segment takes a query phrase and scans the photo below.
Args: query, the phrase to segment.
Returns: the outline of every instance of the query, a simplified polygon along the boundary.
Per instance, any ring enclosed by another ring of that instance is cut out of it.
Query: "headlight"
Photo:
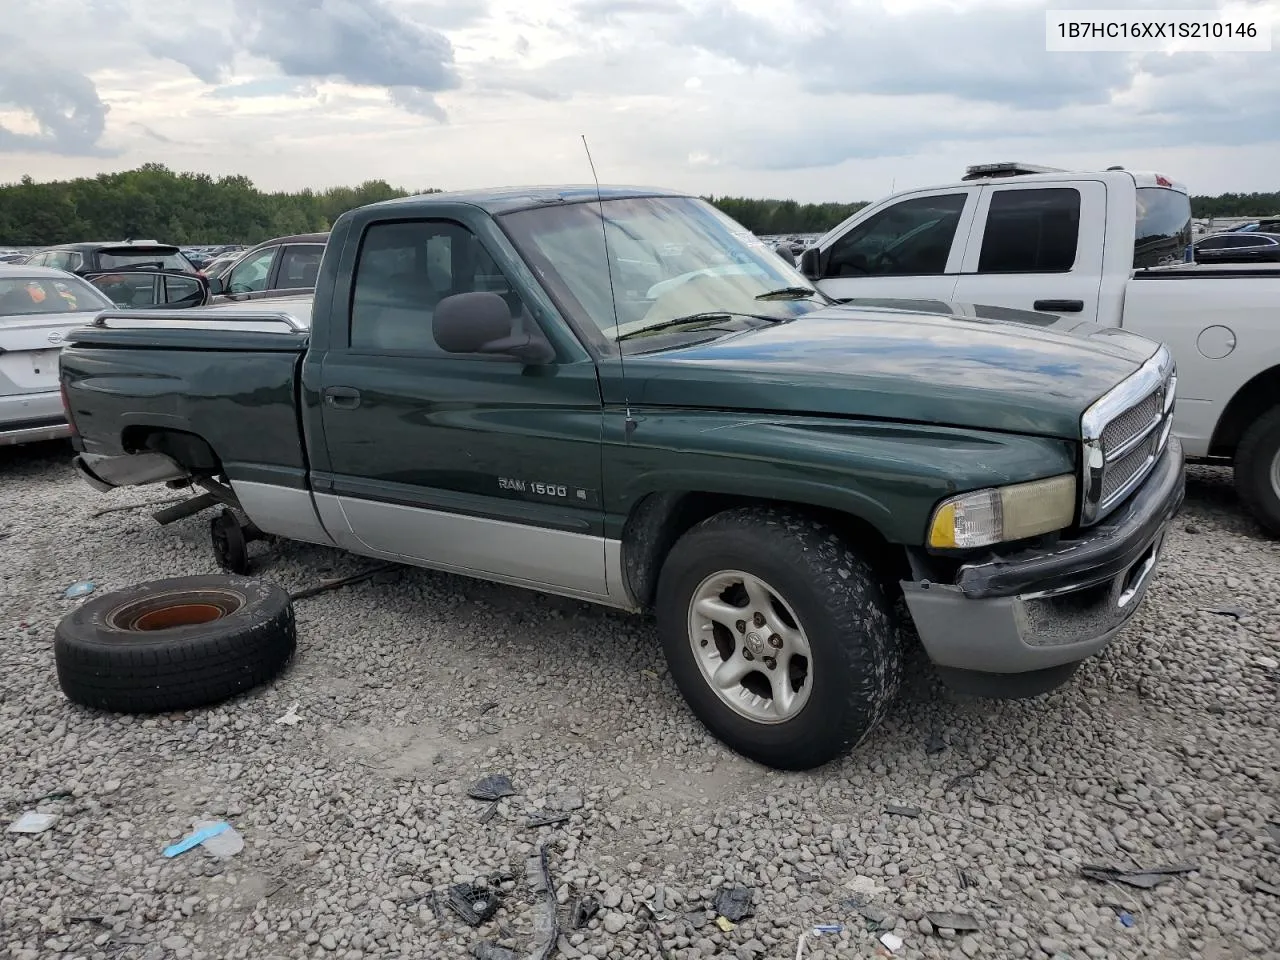
[[[927,545],[938,548],[965,549],[1018,540],[1065,528],[1073,522],[1076,502],[1076,478],[1072,475],[1064,475],[1037,481],[970,492],[946,500],[934,512]]]

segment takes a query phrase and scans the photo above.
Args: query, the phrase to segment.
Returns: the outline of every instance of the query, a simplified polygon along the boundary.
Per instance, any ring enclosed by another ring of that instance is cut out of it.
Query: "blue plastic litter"
[[[81,581],[72,584],[65,589],[64,594],[64,598],[75,598],[91,594],[96,588],[95,582],[89,581]]]
[[[812,928],[813,934],[837,934],[843,931],[844,927],[840,924],[819,924]]]
[[[1123,926],[1130,928],[1134,926],[1136,922],[1133,916],[1127,912],[1123,912],[1119,914],[1119,919]]]
[[[226,822],[220,822],[212,826],[207,827],[193,833],[182,840],[164,849],[163,853],[165,857],[170,858],[174,857],[201,844],[206,840],[219,835],[230,829],[230,824]]]

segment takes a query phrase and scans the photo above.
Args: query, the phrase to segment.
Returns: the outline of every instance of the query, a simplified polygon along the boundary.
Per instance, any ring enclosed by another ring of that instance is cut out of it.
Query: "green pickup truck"
[[[59,374],[81,475],[95,487],[191,481],[217,494],[266,533],[654,615],[674,681],[695,713],[717,737],[744,755],[777,768],[813,768],[848,750],[875,728],[893,698],[902,674],[905,611],[944,681],[961,690],[1005,698],[1038,694],[1065,683],[1081,660],[1102,650],[1140,606],[1183,491],[1182,449],[1170,434],[1176,378],[1169,352],[1154,341],[1073,320],[999,309],[835,303],[733,220],[697,198],[648,189],[565,187],[436,194],[360,207],[334,223],[313,296],[176,311],[107,312],[72,335]]]

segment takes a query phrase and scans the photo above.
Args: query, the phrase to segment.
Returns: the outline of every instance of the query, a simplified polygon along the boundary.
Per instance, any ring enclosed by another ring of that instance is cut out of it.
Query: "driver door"
[[[848,227],[819,241],[819,276],[810,277],[823,292],[836,299],[863,298],[902,298],[950,301],[955,288],[978,201],[979,187],[963,187],[942,191],[908,195],[854,220]]]

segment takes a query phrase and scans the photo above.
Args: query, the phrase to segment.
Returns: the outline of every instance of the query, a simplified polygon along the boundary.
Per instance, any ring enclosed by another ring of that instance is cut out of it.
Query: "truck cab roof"
[[[1122,177],[1132,178],[1137,187],[1162,187],[1188,193],[1187,187],[1158,172],[1130,170],[1115,165],[1102,171],[1073,170],[1016,162],[1002,162],[971,165],[959,180],[951,184],[938,185],[944,187],[981,181],[1005,181],[1016,178],[1018,182],[1052,182],[1065,180]]]
[[[488,188],[423,194],[383,201],[372,206],[416,209],[427,208],[443,204],[464,203],[479,207],[492,216],[554,204],[565,204],[607,200],[647,197],[681,197],[690,195],[682,191],[651,187],[616,185],[598,187],[590,184]]]

